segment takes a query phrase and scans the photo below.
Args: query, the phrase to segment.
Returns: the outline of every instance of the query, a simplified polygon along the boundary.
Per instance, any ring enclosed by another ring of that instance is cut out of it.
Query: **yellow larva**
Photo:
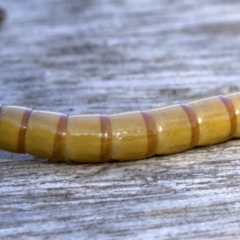
[[[27,108],[12,106],[0,106],[0,149],[20,153],[29,153],[39,157],[60,160],[70,160],[74,162],[94,163],[105,162],[111,160],[115,160],[124,161],[148,158],[154,155],[162,155],[171,154],[184,151],[192,148],[195,146],[206,146],[222,142],[232,138],[240,138],[240,93],[236,93],[225,96],[218,96],[204,99],[186,104],[181,104],[145,111],[139,111],[108,115],[68,115],[59,113],[34,110]]]

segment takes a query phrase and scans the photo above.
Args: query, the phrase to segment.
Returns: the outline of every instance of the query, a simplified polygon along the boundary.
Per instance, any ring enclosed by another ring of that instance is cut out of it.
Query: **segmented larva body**
[[[105,162],[111,160],[118,160],[122,161],[148,158],[156,154],[161,155],[171,154],[184,151],[192,148],[195,146],[203,146],[210,145],[222,142],[234,137],[235,138],[240,138],[240,93],[236,93],[225,96],[218,96],[196,101],[186,104],[179,104],[146,111],[139,111],[108,115],[68,115],[59,113],[34,110],[27,108],[12,106],[0,106],[0,149],[20,153],[29,153],[39,157],[60,160],[71,160],[74,162]]]

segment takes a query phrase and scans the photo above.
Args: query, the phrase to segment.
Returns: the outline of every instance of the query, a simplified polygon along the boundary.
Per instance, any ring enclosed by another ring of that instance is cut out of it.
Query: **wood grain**
[[[213,0],[200,2],[184,0],[179,1],[135,0],[102,0],[62,1],[50,0],[34,1],[0,0],[0,4],[6,11],[6,20],[0,29],[0,103],[5,104],[23,105],[30,108],[62,112],[71,114],[80,113],[99,113],[103,114],[133,110],[143,110],[178,102],[182,103],[194,99],[240,91],[239,76],[240,44],[240,4],[236,1]],[[156,157],[129,163],[116,163],[96,165],[75,165],[54,163],[44,159],[36,159],[28,155],[16,155],[0,151],[0,239],[150,239],[236,239],[240,233],[239,215],[240,155],[239,139],[228,142],[211,147],[194,149],[188,152],[164,157]]]

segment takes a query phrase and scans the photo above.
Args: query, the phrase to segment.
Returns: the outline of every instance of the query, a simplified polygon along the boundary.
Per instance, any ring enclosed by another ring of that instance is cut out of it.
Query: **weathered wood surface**
[[[48,0],[34,1],[0,0],[0,5],[6,9],[7,17],[0,30],[0,102],[4,104],[13,104],[68,113],[109,113],[137,109],[143,109],[218,94],[240,91],[239,75],[240,47],[240,4],[236,1],[199,1],[115,0],[102,0],[60,1]],[[210,147],[195,149],[188,152],[164,157],[156,157],[136,162],[93,165],[56,164],[43,159],[37,159],[31,156],[0,152],[0,239],[7,239],[123,239],[236,239],[240,234],[240,140],[236,140]]]

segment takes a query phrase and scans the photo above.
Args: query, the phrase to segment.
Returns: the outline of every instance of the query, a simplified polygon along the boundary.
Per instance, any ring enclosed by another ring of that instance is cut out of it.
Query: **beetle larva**
[[[105,162],[111,160],[118,160],[122,161],[142,159],[150,157],[154,155],[162,155],[171,154],[184,151],[192,148],[195,146],[206,146],[222,142],[234,137],[239,139],[240,135],[240,93],[236,93],[225,96],[218,96],[204,99],[186,104],[177,104],[147,111],[139,111],[108,115],[68,115],[59,113],[34,110],[27,108],[12,106],[0,106],[0,149],[20,153],[29,153],[39,157],[60,160],[70,160],[74,162]]]

